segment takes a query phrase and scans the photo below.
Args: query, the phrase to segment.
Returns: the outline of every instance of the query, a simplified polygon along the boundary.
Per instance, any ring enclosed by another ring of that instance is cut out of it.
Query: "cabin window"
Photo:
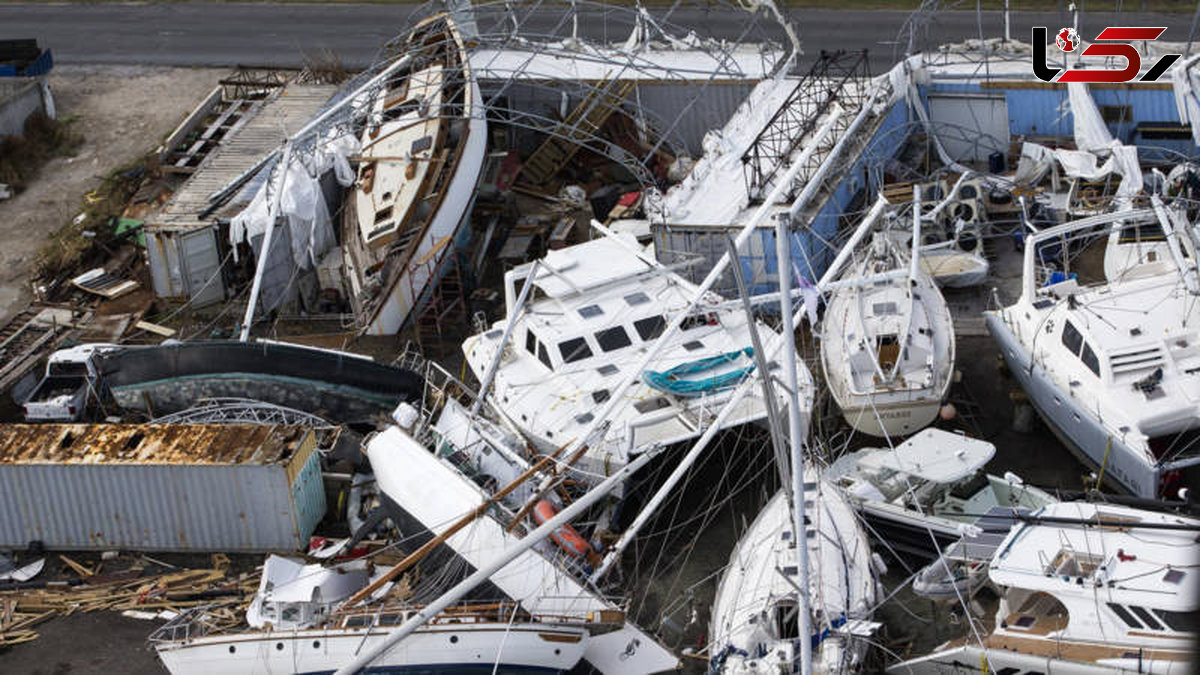
[[[601,307],[598,305],[593,304],[580,308],[578,312],[582,318],[588,319],[603,315],[604,313]]]
[[[392,107],[385,109],[382,118],[383,122],[390,122],[401,118],[418,109],[420,104],[418,100],[414,99],[410,99]]]
[[[1112,603],[1107,603],[1107,606],[1128,626],[1135,629],[1139,629],[1143,628],[1142,624],[1135,619],[1123,606]]]
[[[414,141],[413,141],[410,147],[410,154],[415,155],[427,151],[432,147],[433,141],[432,136],[425,136]]]
[[[664,397],[657,397],[640,401],[634,404],[634,408],[641,414],[653,412],[670,406],[670,402]]]
[[[393,207],[389,206],[376,212],[374,222],[376,225],[390,218],[393,212],[392,208]]]
[[[874,303],[872,308],[873,314],[877,316],[890,315],[894,315],[898,313],[897,303],[893,302],[884,302],[880,303]]]
[[[537,340],[532,331],[527,331],[525,345],[526,350],[532,355],[536,355]]]
[[[544,344],[539,343],[538,345],[537,358],[548,368],[553,369],[552,363]]]
[[[583,337],[579,337],[561,342],[558,347],[564,363],[571,363],[588,358],[592,356],[592,352],[586,341]]]
[[[1121,229],[1118,236],[1118,242],[1122,244],[1155,241],[1165,241],[1165,236],[1161,227],[1157,222],[1139,224]]]
[[[1083,340],[1082,336],[1070,321],[1065,322],[1062,334],[1062,343],[1073,355],[1079,355]]]
[[[1182,632],[1193,632],[1198,628],[1200,613],[1194,612],[1177,612],[1159,609],[1154,609],[1154,614],[1173,631]]]
[[[631,340],[622,325],[596,332],[595,336],[600,347],[603,351],[607,352],[623,348],[631,345]]]
[[[699,314],[686,317],[680,324],[681,329],[685,331],[710,325],[717,325],[719,322],[715,314]]]
[[[609,376],[615,374],[619,372],[619,368],[612,364],[603,364],[596,369],[598,373],[603,376]]]
[[[1149,628],[1153,630],[1162,630],[1163,626],[1144,608],[1139,606],[1130,606],[1129,609]]]
[[[606,401],[610,398],[610,393],[608,389],[601,389],[594,391],[591,395],[594,402],[598,404],[602,403]]]
[[[664,333],[665,325],[665,320],[661,314],[634,321],[634,326],[638,334],[644,341],[648,341],[656,339]]]
[[[698,340],[694,340],[683,344],[682,347],[689,351],[696,351],[704,348],[704,346],[702,342]]]
[[[640,291],[624,296],[625,302],[630,306],[636,306],[647,303],[650,301],[648,296],[643,292]]]
[[[1097,376],[1100,376],[1100,371],[1098,359],[1096,355],[1088,343],[1084,343],[1081,355],[1081,359],[1086,366]]]

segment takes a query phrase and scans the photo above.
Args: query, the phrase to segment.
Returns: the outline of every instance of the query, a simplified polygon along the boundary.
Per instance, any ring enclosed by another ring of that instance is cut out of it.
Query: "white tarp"
[[[332,169],[339,184],[346,188],[354,182],[355,174],[347,158],[358,153],[361,148],[357,139],[345,134],[328,138],[318,143],[311,155],[302,159],[294,155],[286,169],[286,180],[282,180],[285,172],[276,170],[258,191],[249,205],[231,221],[230,240],[234,246],[243,241],[250,241],[267,231],[271,200],[281,184],[285,187],[279,198],[278,215],[284,217],[288,223],[294,265],[302,269],[312,269],[317,265],[322,255],[335,245],[336,241],[330,213],[322,194],[319,179],[326,172]]]
[[[1016,170],[1012,179],[1015,185],[1035,185],[1040,182],[1052,165],[1054,154],[1049,148],[1036,143],[1024,142],[1022,146],[1021,153]]]
[[[1074,138],[1078,150],[1104,154],[1115,142],[1102,118],[1096,105],[1084,83],[1072,82],[1068,84],[1069,101],[1074,120]]]
[[[1089,91],[1083,83],[1068,83],[1070,103],[1074,120],[1074,134],[1077,151],[1056,150],[1055,154],[1068,176],[1079,177],[1088,180],[1099,180],[1114,172],[1122,177],[1115,195],[1118,201],[1129,201],[1143,189],[1143,178],[1136,147],[1123,145],[1112,137]],[[1098,156],[1109,156],[1104,164],[1100,166]]]
[[[1200,73],[1192,68],[1200,58],[1200,53],[1176,65],[1172,72],[1173,89],[1180,122],[1186,124],[1190,124],[1194,142],[1200,146],[1200,100],[1197,95],[1200,91]]]

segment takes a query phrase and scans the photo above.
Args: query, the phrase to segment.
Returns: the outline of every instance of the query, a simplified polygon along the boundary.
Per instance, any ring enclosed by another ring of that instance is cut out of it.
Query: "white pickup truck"
[[[45,374],[23,405],[25,422],[68,422],[80,420],[86,409],[90,392],[95,391],[99,381],[99,375],[95,362],[95,356],[118,346],[106,344],[89,344],[56,351],[49,357]]]

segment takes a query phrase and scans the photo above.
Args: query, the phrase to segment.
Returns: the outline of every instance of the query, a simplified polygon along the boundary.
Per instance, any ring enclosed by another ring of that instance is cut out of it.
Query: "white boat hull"
[[[415,632],[383,655],[371,667],[370,671],[438,673],[480,672],[489,674],[496,663],[525,672],[557,672],[571,669],[580,661],[587,644],[587,631],[545,625],[499,624],[431,625]],[[366,634],[366,629],[319,629],[296,631],[214,635],[158,646],[158,656],[172,675],[282,675],[296,673],[333,672],[387,637],[390,628],[377,627]]]
[[[879,437],[897,437],[909,435],[932,423],[936,418],[941,406],[940,398],[922,398],[915,400],[903,400],[892,403],[880,402],[887,395],[877,395],[872,398],[864,397],[853,397],[842,408],[843,416],[849,425],[860,432]],[[868,399],[860,403],[863,398]]]
[[[1097,471],[1103,466],[1104,478],[1115,486],[1138,497],[1157,498],[1157,490],[1161,479],[1160,470],[1143,460],[1144,454],[1127,445],[1119,436],[1111,434],[1095,419],[1094,414],[1080,405],[1074,397],[1060,393],[1040,365],[1031,366],[1029,354],[997,313],[985,313],[986,324],[1006,362],[1011,373],[1015,376],[1046,423],[1071,451],[1090,469]]]

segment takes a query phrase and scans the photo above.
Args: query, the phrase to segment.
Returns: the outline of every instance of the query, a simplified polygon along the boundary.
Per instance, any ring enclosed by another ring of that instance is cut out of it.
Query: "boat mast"
[[[794,328],[790,325],[783,325],[784,370],[786,374],[788,390],[789,435],[791,448],[792,511],[793,521],[793,541],[796,546],[798,575],[798,628],[801,650],[801,675],[810,675],[812,671],[812,648],[810,635],[808,594],[810,590],[808,576],[807,539],[804,526],[805,489],[803,475],[803,447],[804,437],[799,400]],[[792,279],[790,218],[779,218],[776,225],[776,249],[780,291],[781,316],[790,317],[793,311],[791,293]]]
[[[335,675],[351,675],[361,671],[428,621],[505,567],[519,556],[546,538],[561,526],[572,521],[618,486],[629,476],[639,470],[662,452],[664,446],[653,446],[523,538],[517,541],[512,548],[482,567],[413,615],[381,641],[336,671]]]
[[[751,338],[757,368],[763,396],[777,469],[780,473],[781,485],[786,485],[788,481],[788,460],[784,450],[783,434],[776,405],[776,398],[766,354],[761,342],[740,263],[731,266],[747,322],[747,328]],[[727,248],[731,256],[736,256],[736,249],[732,239],[726,235]],[[783,316],[791,317],[790,313]]]

